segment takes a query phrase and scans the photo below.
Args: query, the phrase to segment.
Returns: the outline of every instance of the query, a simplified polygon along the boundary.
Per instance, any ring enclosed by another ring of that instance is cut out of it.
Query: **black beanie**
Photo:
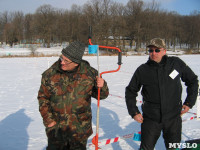
[[[62,54],[69,59],[74,62],[79,64],[81,62],[83,54],[84,54],[85,48],[85,44],[82,43],[78,41],[76,41],[71,43],[66,47],[67,48],[62,49]]]

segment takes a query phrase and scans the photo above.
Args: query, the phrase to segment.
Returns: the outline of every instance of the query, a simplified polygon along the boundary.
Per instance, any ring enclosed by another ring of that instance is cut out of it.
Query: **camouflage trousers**
[[[48,145],[46,149],[47,150],[86,150],[87,140],[88,139],[76,140],[70,136],[69,137],[69,133],[65,131],[65,132],[60,129],[59,130],[53,129],[51,130],[46,130],[46,132],[48,139]]]

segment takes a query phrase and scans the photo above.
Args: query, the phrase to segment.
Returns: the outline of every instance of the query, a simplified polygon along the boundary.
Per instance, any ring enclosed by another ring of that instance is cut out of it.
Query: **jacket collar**
[[[147,62],[148,65],[159,66],[165,65],[167,61],[168,57],[167,55],[164,55],[159,63],[156,62],[150,59],[150,56]]]

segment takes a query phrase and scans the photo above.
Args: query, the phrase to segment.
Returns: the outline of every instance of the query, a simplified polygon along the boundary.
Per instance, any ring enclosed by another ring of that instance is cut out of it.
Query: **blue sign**
[[[88,48],[89,54],[96,54],[97,53],[98,45],[89,45]]]
[[[134,133],[134,135],[133,140],[137,141],[141,141],[141,134],[137,133]]]

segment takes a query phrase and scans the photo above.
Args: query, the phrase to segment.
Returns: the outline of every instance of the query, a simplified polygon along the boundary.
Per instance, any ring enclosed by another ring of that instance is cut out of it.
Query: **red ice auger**
[[[98,73],[99,71],[99,48],[111,49],[119,51],[118,52],[118,68],[115,70],[105,71],[100,73],[99,76],[100,77],[102,77],[103,74],[109,73],[113,73],[119,71],[122,63],[122,54],[120,49],[116,47],[112,47],[106,46],[97,45],[98,49],[97,47],[98,51],[97,49],[98,65]],[[95,150],[98,150],[98,143],[99,127],[99,115],[100,99],[100,88],[98,88],[98,97],[97,101],[98,99],[97,104],[97,114],[96,129],[96,136],[93,137],[92,142],[95,146]],[[92,33],[92,28],[90,25],[89,30],[89,44],[92,45],[93,45],[91,41]]]

